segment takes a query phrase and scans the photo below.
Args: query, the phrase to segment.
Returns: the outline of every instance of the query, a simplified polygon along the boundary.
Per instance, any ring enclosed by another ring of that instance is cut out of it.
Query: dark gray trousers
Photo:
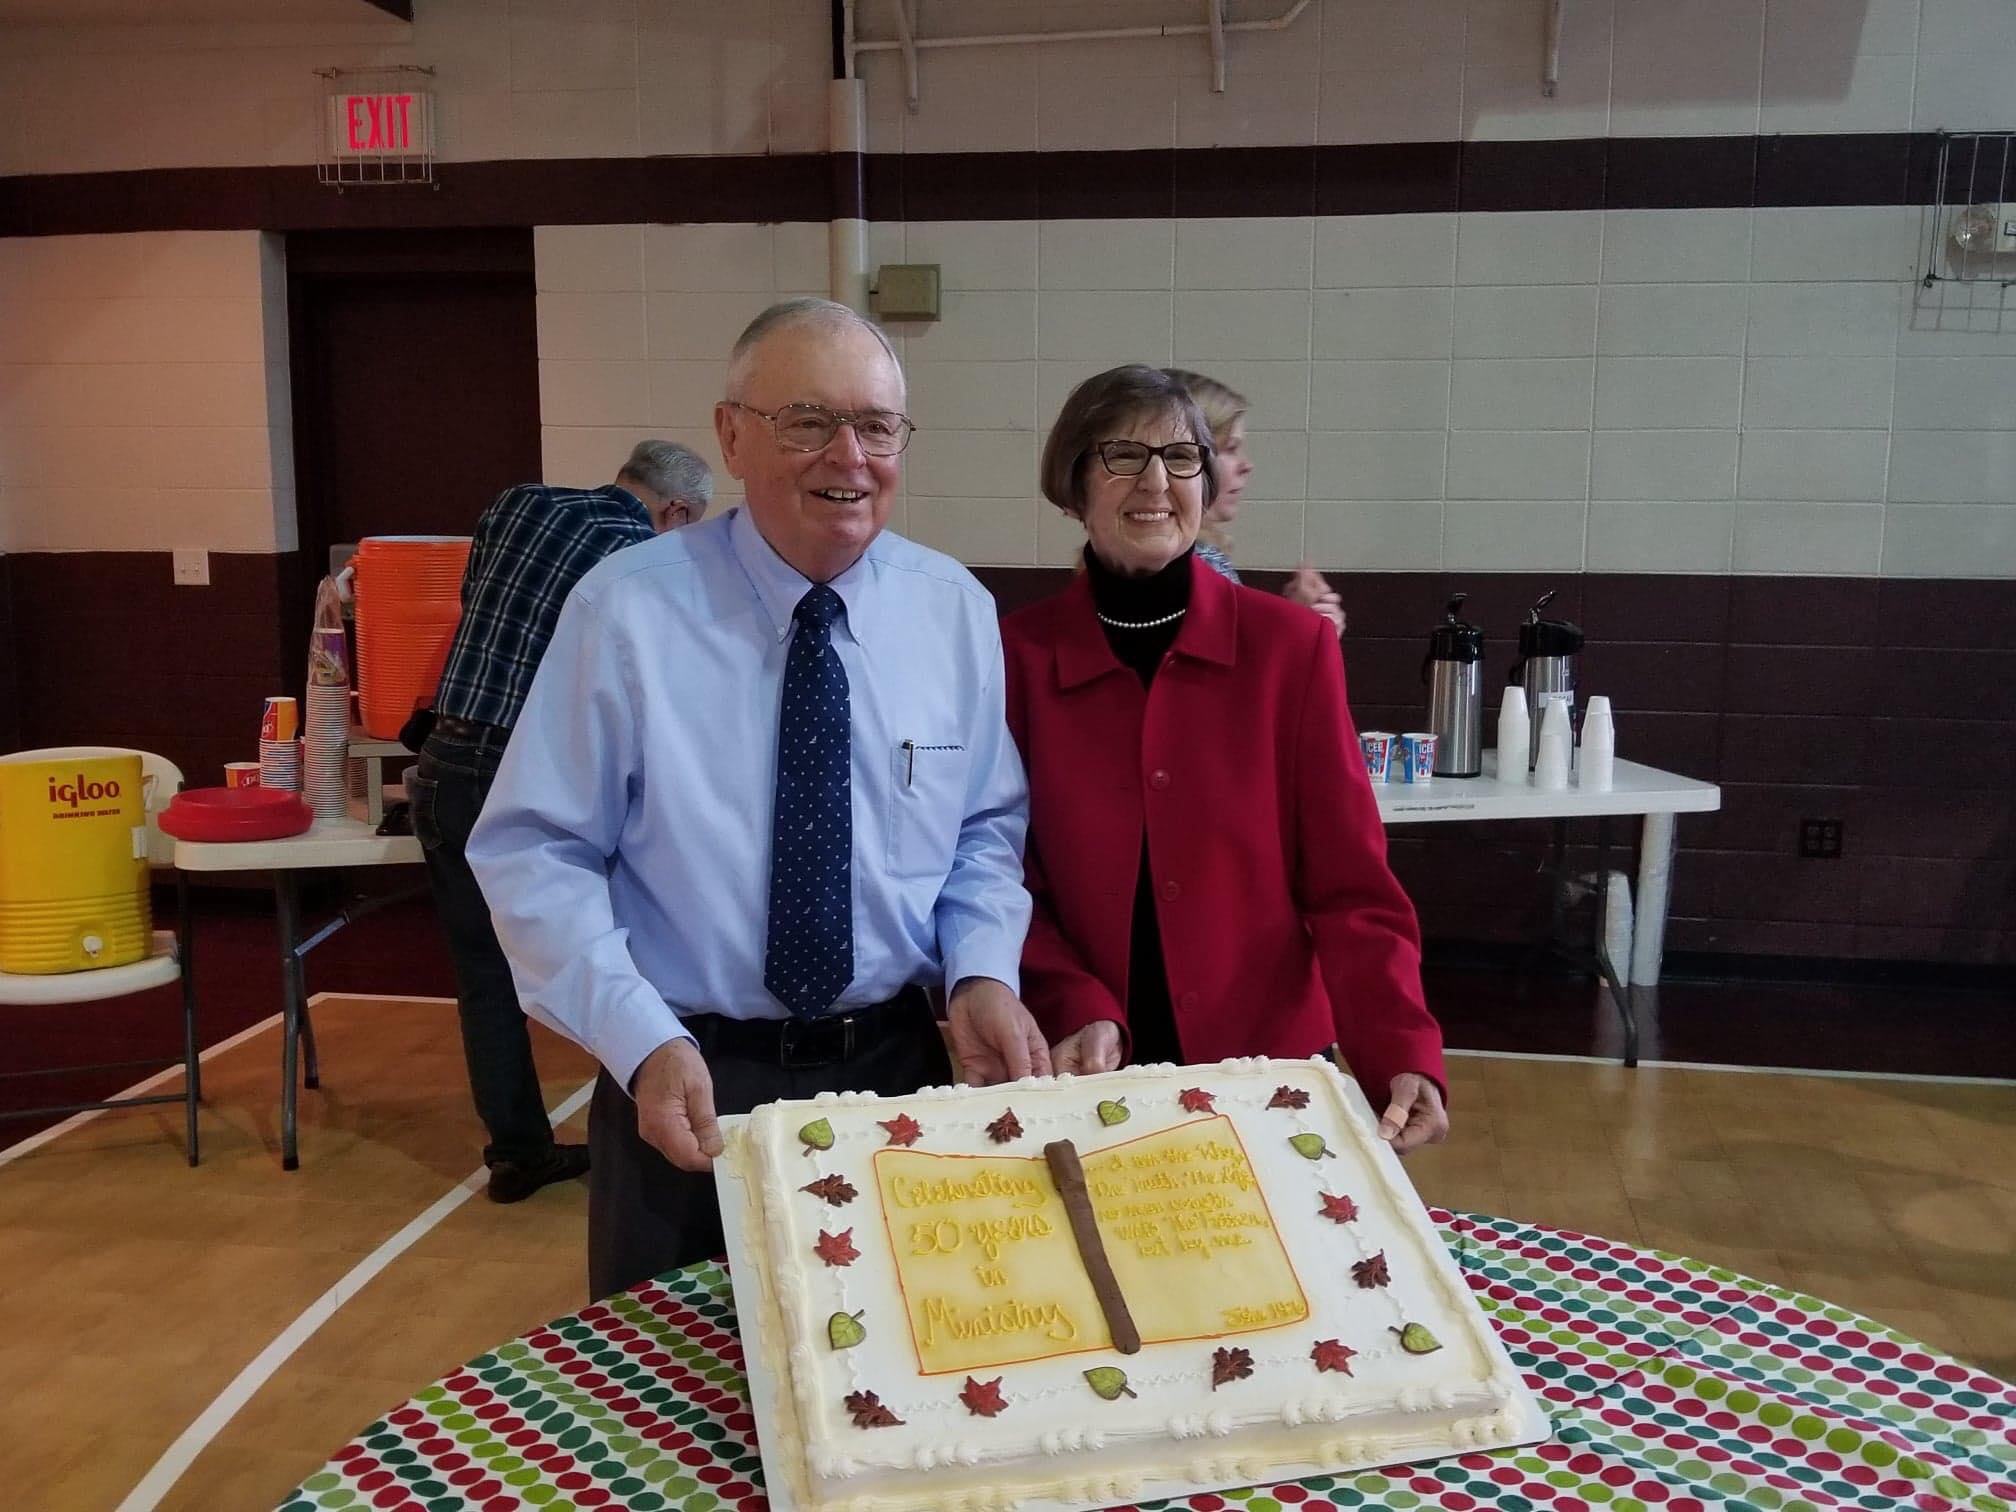
[[[596,1301],[670,1270],[725,1252],[714,1175],[681,1172],[639,1136],[634,1102],[605,1070],[598,1078],[590,1114],[589,1296]],[[788,1069],[777,1060],[735,1053],[719,1045],[721,1020],[703,1015],[687,1020],[711,1069],[717,1114],[745,1113],[769,1101],[808,1098],[822,1091],[865,1091],[897,1096],[954,1079],[942,1038],[923,994],[915,994],[915,1007],[886,1023],[846,1060],[810,1068]]]

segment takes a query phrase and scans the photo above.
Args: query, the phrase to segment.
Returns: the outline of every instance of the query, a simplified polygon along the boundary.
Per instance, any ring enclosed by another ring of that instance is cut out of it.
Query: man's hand
[[[976,976],[960,980],[947,1002],[951,1050],[962,1083],[981,1087],[1051,1072],[1051,1057],[1039,1027],[1019,998],[998,980]]]
[[[1439,1089],[1434,1081],[1417,1073],[1408,1072],[1394,1076],[1391,1081],[1392,1100],[1380,1120],[1379,1136],[1390,1143],[1396,1154],[1403,1156],[1422,1145],[1442,1142],[1448,1134],[1449,1122]]]
[[[632,1081],[639,1135],[679,1169],[695,1173],[708,1171],[723,1146],[716,1118],[711,1073],[692,1038],[680,1037],[659,1046],[639,1066]]]
[[[1121,1037],[1118,1025],[1110,1020],[1096,1020],[1064,1039],[1051,1051],[1055,1073],[1089,1074],[1119,1069],[1121,1054]]]

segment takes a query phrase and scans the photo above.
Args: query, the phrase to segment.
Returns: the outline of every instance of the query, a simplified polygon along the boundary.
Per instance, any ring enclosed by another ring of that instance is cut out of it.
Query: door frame
[[[286,233],[282,239],[286,271],[297,551],[295,582],[282,584],[282,645],[306,646],[316,590],[328,570],[330,504],[325,461],[333,444],[320,421],[328,409],[320,365],[310,361],[315,312],[332,287],[348,283],[464,283],[484,279],[531,283],[535,275],[534,234],[530,225],[476,228],[302,231]],[[287,670],[290,689],[305,678],[305,655]]]

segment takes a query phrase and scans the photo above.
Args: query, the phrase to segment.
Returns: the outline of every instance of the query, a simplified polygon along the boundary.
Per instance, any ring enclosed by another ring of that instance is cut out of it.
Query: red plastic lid
[[[307,831],[313,822],[313,811],[297,793],[281,789],[209,787],[182,791],[174,796],[158,817],[159,828],[173,837],[194,842],[245,842],[285,838]]]

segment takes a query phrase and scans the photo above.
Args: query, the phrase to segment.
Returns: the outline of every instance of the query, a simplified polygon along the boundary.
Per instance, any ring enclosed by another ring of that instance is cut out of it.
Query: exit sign
[[[431,97],[425,90],[363,93],[331,93],[328,98],[327,147],[334,158],[431,156],[433,150]]]

